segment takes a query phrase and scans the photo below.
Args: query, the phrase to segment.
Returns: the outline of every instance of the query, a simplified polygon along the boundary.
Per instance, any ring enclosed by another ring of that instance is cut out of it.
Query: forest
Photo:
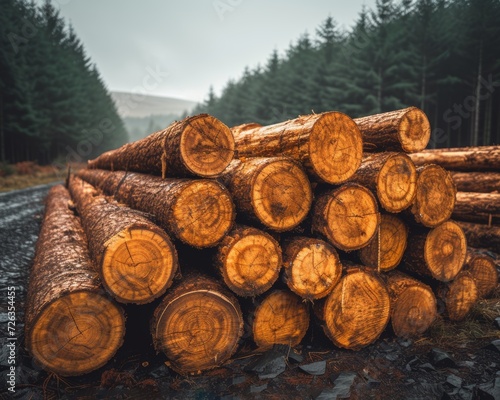
[[[35,161],[41,164],[53,163],[63,165],[69,162],[78,162],[97,155],[105,150],[117,147],[127,141],[127,133],[97,68],[86,54],[83,46],[71,26],[67,25],[53,5],[47,0],[40,7],[27,0],[0,0],[0,163],[17,163],[23,161]]]
[[[347,31],[339,27],[333,16],[327,16],[316,30],[314,37],[306,33],[293,42],[283,55],[274,50],[264,66],[247,67],[239,79],[229,80],[219,96],[210,90],[205,101],[196,108],[195,113],[208,112],[231,126],[249,122],[271,124],[301,115],[332,110],[343,111],[353,118],[414,105],[427,112],[432,128],[432,135],[429,147],[446,147],[496,144],[500,142],[500,0],[378,0],[373,9],[362,8],[353,27]]]

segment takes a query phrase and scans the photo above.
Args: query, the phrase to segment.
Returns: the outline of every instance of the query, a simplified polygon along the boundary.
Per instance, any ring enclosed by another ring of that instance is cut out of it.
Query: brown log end
[[[443,297],[446,307],[446,311],[449,319],[453,321],[459,321],[464,319],[469,313],[478,300],[479,295],[475,281],[472,275],[466,271],[462,271],[452,282],[448,284]]]
[[[426,148],[430,138],[431,132],[429,120],[426,115],[422,110],[415,107],[410,107],[401,119],[398,128],[398,135],[403,151],[410,153],[420,151]]]
[[[254,341],[260,348],[265,349],[270,348],[275,344],[284,344],[292,347],[296,346],[301,342],[307,331],[309,324],[309,313],[307,305],[300,297],[290,292],[278,290],[269,294],[262,302],[255,311],[252,329]]]
[[[466,268],[470,273],[474,279],[477,287],[478,295],[481,299],[487,297],[497,288],[499,276],[494,259],[485,255],[475,255],[467,262],[467,266]]]

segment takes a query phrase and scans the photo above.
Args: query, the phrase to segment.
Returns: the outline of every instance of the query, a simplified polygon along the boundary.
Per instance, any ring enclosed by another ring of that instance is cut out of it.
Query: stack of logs
[[[423,151],[430,138],[430,125],[422,110],[411,108],[354,119],[338,111],[309,115],[269,126],[246,124],[230,129],[214,117],[204,114],[187,118],[145,138],[101,155],[76,175],[69,176],[65,187],[57,186],[50,191],[29,284],[26,317],[26,346],[43,367],[61,375],[81,375],[103,366],[122,344],[125,330],[124,308],[127,303],[144,304],[157,300],[150,324],[154,347],[165,354],[172,369],[181,374],[193,374],[222,365],[238,350],[246,322],[255,345],[264,350],[276,344],[298,346],[312,322],[320,321],[328,338],[338,347],[357,350],[377,340],[390,320],[394,334],[403,337],[420,337],[436,319],[438,301],[445,302],[445,316],[455,321],[464,318],[478,298],[489,295],[499,283],[494,260],[467,248],[468,224],[449,220],[487,217],[490,226],[500,216],[498,194],[469,193],[498,189],[499,148],[473,149],[476,158],[467,155],[456,164],[443,164],[451,152]],[[495,165],[497,172],[450,172],[445,169],[460,166],[482,171]],[[498,227],[473,228],[471,232],[489,228],[498,244]]]

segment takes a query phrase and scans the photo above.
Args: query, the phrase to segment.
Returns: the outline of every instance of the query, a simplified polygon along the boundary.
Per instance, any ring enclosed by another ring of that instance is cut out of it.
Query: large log
[[[345,182],[356,171],[360,164],[362,156],[362,139],[358,128],[351,118],[341,112],[326,112],[326,113],[301,116],[295,119],[268,126],[258,127],[246,125],[236,127],[233,131],[236,147],[239,157],[264,157],[287,156],[299,161],[307,168],[309,174],[327,183],[338,184]]]
[[[88,162],[88,168],[133,171],[159,174],[163,177],[169,176],[174,177],[192,176],[211,177],[216,175],[224,170],[233,158],[234,152],[234,139],[231,132],[227,126],[214,117],[206,114],[200,114],[173,123],[165,129],[152,134],[135,142],[126,144],[119,148],[105,153],[95,159]]]
[[[472,308],[479,299],[479,295],[475,281],[472,275],[467,271],[461,271],[453,281],[446,284],[441,285],[438,291],[438,296],[444,301],[446,308],[446,316],[453,321],[461,321],[469,314]]]
[[[376,200],[371,191],[364,187],[353,183],[348,183],[336,189],[327,192],[323,194],[315,201],[312,219],[312,226],[313,230],[322,234],[337,248],[347,251],[360,249],[368,244],[375,234],[378,228],[380,217]]]
[[[498,251],[500,248],[500,226],[487,226],[489,225],[470,223],[466,222],[456,221],[456,222],[461,228],[466,236],[468,245],[474,247],[483,248],[487,248]]]
[[[350,179],[351,182],[355,182],[367,187],[376,194],[381,206],[389,212],[397,213],[409,207],[412,203],[415,197],[417,176],[416,168],[411,160],[406,154],[389,152],[390,153],[373,153],[364,158],[361,165],[356,172]]]
[[[142,304],[147,303],[162,295],[171,284],[178,267],[177,255],[176,250],[169,237],[163,230],[154,224],[142,213],[122,205],[100,194],[94,187],[75,176],[71,176],[69,180],[69,189],[81,219],[83,227],[89,242],[90,255],[99,271],[104,285],[114,298],[120,302]]]
[[[500,192],[500,172],[466,172],[450,171],[452,177],[454,181],[458,191],[465,192],[478,192],[483,193]]]
[[[494,146],[465,147],[461,148],[435,149],[430,149],[410,155],[416,165],[421,165],[433,163],[441,166],[446,169],[460,171],[495,171],[500,172],[500,145]]]
[[[277,344],[283,344],[293,347],[298,345],[302,340],[308,329],[310,320],[308,306],[300,297],[288,291],[280,290],[275,290],[265,297],[256,308],[253,314],[253,318],[251,322],[253,338],[255,342],[260,349],[268,349]]]
[[[403,259],[406,270],[422,276],[427,276],[442,282],[448,282],[454,279],[462,269],[466,258],[467,244],[465,236],[459,225],[452,221],[448,221],[435,228],[422,232],[411,234],[407,241],[412,245],[408,246]]]
[[[269,234],[256,228],[244,226],[237,226],[226,236],[218,246],[215,263],[221,274],[226,285],[239,296],[246,297],[254,297],[263,293],[269,289],[277,279],[282,266],[282,251],[277,241]]]
[[[425,113],[421,110],[415,107],[411,107],[403,109],[387,112],[354,119],[360,130],[363,138],[364,149],[369,152],[394,150],[395,151],[403,151],[409,153],[420,151],[426,147],[430,139],[430,124]]]
[[[271,157],[267,158],[250,158],[243,161],[234,160],[226,170],[218,178],[229,190],[236,205],[238,212],[270,229],[280,232],[290,230],[302,222],[307,215],[311,207],[313,197],[311,187],[307,176],[298,162],[287,157]]]
[[[195,374],[220,366],[232,356],[236,350],[243,332],[243,319],[240,307],[236,298],[226,289],[215,280],[201,275],[188,276],[174,288],[169,291],[155,311],[151,323],[151,330],[155,349],[159,352],[163,352],[167,357],[171,368],[182,375]]]
[[[387,275],[386,281],[391,301],[391,324],[395,334],[400,337],[409,338],[418,338],[427,330],[434,321],[437,315],[437,304],[435,296],[431,288],[419,281],[397,271],[393,271]]]
[[[483,254],[477,250],[469,247],[467,253],[465,268],[471,275],[474,279],[477,287],[478,295],[481,299],[487,297],[498,287],[499,276],[496,265],[495,260],[487,255]]]
[[[114,196],[117,200],[133,208],[153,215],[161,226],[171,235],[176,237],[183,242],[197,248],[212,247],[218,244],[231,228],[235,217],[234,207],[229,192],[219,182],[203,179],[194,180],[182,179],[163,179],[159,177],[143,174],[119,171],[113,172],[102,170],[81,169],[78,174],[82,179],[99,188],[106,194]]]
[[[483,193],[457,192],[456,197],[456,201],[452,216],[455,219],[464,221],[475,222],[491,225],[493,222],[496,226],[500,221],[500,193]]]
[[[284,242],[283,250],[284,279],[289,288],[295,293],[305,299],[311,301],[325,297],[329,294],[340,279],[342,274],[342,267],[336,250],[329,244],[323,240],[305,237],[295,236]]]
[[[46,200],[45,214],[36,247],[34,259],[30,274],[25,311],[25,345],[42,367],[59,375],[68,376],[85,374],[102,366],[113,356],[122,343],[125,330],[125,320],[122,309],[108,298],[103,289],[98,274],[94,269],[88,253],[87,241],[79,220],[67,206],[71,196],[63,186],[59,185],[51,189]]]

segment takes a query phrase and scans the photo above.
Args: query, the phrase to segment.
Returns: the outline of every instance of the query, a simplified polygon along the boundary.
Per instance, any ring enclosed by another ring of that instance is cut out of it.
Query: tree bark
[[[90,255],[101,276],[104,286],[113,297],[120,302],[142,304],[150,302],[162,295],[171,284],[178,267],[178,263],[176,250],[169,237],[164,231],[150,221],[144,214],[120,204],[100,194],[94,187],[75,176],[71,176],[69,180],[69,189],[81,219],[83,227],[89,242]]]
[[[393,271],[387,275],[386,281],[391,301],[391,324],[396,336],[406,338],[419,338],[430,326],[434,321],[437,315],[437,304],[435,296],[431,288],[419,281],[397,271]]]
[[[425,149],[430,139],[430,124],[425,113],[421,110],[415,107],[411,107],[403,109],[387,112],[354,119],[360,130],[363,138],[363,144],[365,151],[371,152],[380,151],[403,151],[408,153],[417,152]]]
[[[299,163],[289,158],[283,157],[271,157],[269,158],[249,158],[244,161],[234,160],[226,170],[218,178],[229,190],[234,200],[238,212],[270,229],[280,232],[291,230],[302,222],[310,211],[313,196],[309,180]]]
[[[438,290],[439,297],[444,301],[446,308],[446,313],[448,318],[453,321],[461,321],[467,316],[479,298],[477,287],[473,276],[467,271],[462,271],[452,282],[442,285]]]
[[[237,226],[226,236],[218,246],[215,263],[221,274],[226,285],[236,294],[243,297],[254,297],[263,293],[269,289],[277,279],[282,266],[282,251],[277,241],[269,234],[253,227]]]
[[[155,311],[151,324],[151,329],[154,345],[157,351],[165,354],[169,361],[169,366],[175,371],[183,375],[196,374],[220,366],[232,356],[236,350],[243,332],[243,320],[241,310],[236,298],[216,281],[205,276],[199,275],[193,275],[186,278],[166,295]]]
[[[359,249],[367,245],[374,236],[378,228],[380,217],[376,200],[373,194],[366,188],[357,184],[349,183],[330,191],[320,196],[315,203],[312,218],[312,226],[313,230],[322,234],[337,248],[347,251]]]
[[[403,153],[374,153],[363,159],[361,165],[349,181],[361,184],[376,193],[381,206],[388,212],[397,213],[409,207],[413,202],[416,192],[416,186],[417,174],[415,166],[409,157]]]
[[[496,224],[500,222],[500,193],[480,193],[458,192],[456,196],[456,201],[454,210],[452,216],[455,219],[464,221],[475,222],[491,225],[492,223]]]
[[[479,298],[486,298],[497,288],[499,277],[495,261],[493,258],[479,252],[475,249],[469,247],[467,253],[465,268],[471,275],[474,279],[476,284]]]
[[[265,297],[256,308],[253,316],[252,327],[253,338],[255,342],[260,349],[267,349],[271,348],[276,344],[283,344],[291,347],[298,346],[308,330],[310,318],[307,304],[303,302],[300,297],[288,291],[280,290],[275,290]]]
[[[234,208],[230,194],[222,185],[215,181],[202,179],[195,180],[179,179],[164,179],[149,175],[119,171],[113,172],[102,170],[83,169],[79,171],[78,176],[93,185],[100,188],[105,194],[114,196],[119,201],[132,208],[151,214],[166,231],[188,245],[199,248],[212,247],[218,244],[231,228],[235,217]]]
[[[459,192],[476,192],[483,193],[500,192],[500,173],[494,172],[464,172],[450,171],[452,177]]]
[[[70,376],[85,374],[101,367],[111,358],[122,344],[125,330],[125,320],[122,309],[107,297],[89,257],[86,238],[79,220],[67,206],[71,196],[63,186],[59,185],[51,189],[46,200],[45,214],[36,247],[35,256],[31,270],[25,310],[25,344],[32,355],[44,368],[59,375]]]
[[[480,224],[470,223],[458,221],[456,223],[460,226],[466,236],[468,245],[479,248],[488,248],[494,250],[500,249],[500,226],[491,226]]]
[[[352,176],[359,166],[362,158],[362,139],[358,128],[351,118],[341,112],[329,112],[325,113],[302,116],[295,119],[272,125],[250,129],[236,127],[233,131],[238,157],[264,157],[287,156],[301,162],[306,167],[309,174],[314,177],[331,184],[339,184],[344,182]]]
[[[311,301],[326,297],[333,289],[340,279],[342,274],[342,266],[336,251],[332,246],[323,240],[305,237],[298,237],[296,236],[286,241],[283,247],[283,251],[284,279],[289,288],[295,293],[304,299]]]
[[[494,146],[486,146],[470,147],[427,150],[410,155],[414,163],[419,166],[426,164],[437,164],[449,170],[462,171],[493,171],[500,172],[500,145]]]
[[[151,134],[145,138],[132,143],[128,143],[117,149],[109,151],[88,162],[88,168],[133,171],[151,173],[167,177],[178,177],[191,176],[212,177],[223,171],[234,157],[234,139],[228,127],[216,118],[207,114],[201,114],[175,122],[165,129]]]

